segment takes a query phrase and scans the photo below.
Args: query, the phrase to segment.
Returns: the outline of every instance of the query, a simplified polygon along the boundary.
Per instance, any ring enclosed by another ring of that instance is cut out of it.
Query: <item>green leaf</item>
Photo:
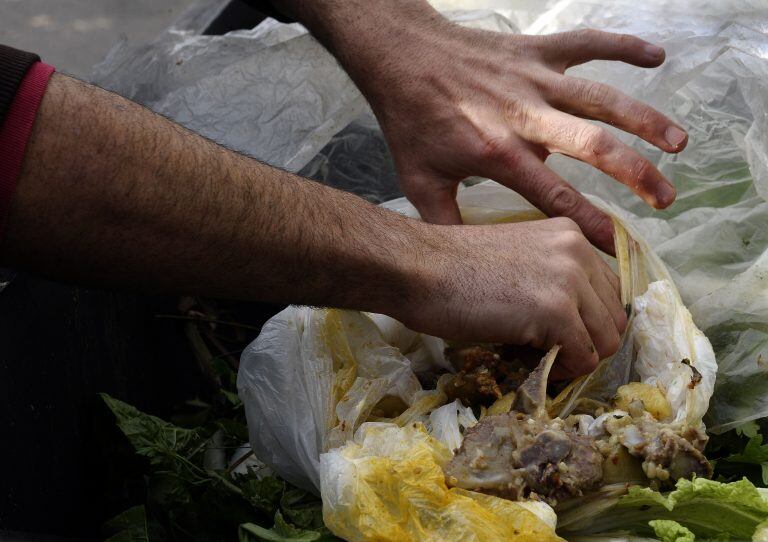
[[[242,402],[237,393],[232,392],[225,389],[221,389],[220,391],[223,397],[228,404],[234,408],[238,408],[242,407]]]
[[[768,445],[763,444],[763,437],[759,433],[750,437],[749,440],[741,453],[732,454],[723,458],[718,461],[718,470],[721,472],[740,472],[744,474],[748,474],[748,465],[756,465],[760,470],[760,478],[758,479],[749,473],[749,478],[758,484],[761,480],[763,485],[768,485]]]
[[[692,481],[682,479],[677,482],[675,490],[665,495],[647,488],[632,487],[626,496],[619,499],[617,504],[605,510],[600,510],[591,520],[580,525],[578,534],[591,534],[603,532],[628,531],[637,535],[653,536],[654,532],[647,522],[653,520],[669,520],[677,522],[697,536],[705,539],[728,538],[750,540],[759,525],[768,519],[768,503],[757,488],[746,479],[729,483],[722,483],[705,479],[696,479]]]
[[[235,440],[239,444],[247,442],[249,437],[248,434],[247,425],[239,421],[227,419],[221,419],[214,423],[225,433],[226,436]]]
[[[325,527],[322,516],[322,502],[315,496],[303,490],[296,488],[285,490],[280,502],[280,508],[287,518],[294,524],[304,529],[319,528]]]
[[[752,420],[747,422],[742,425],[735,428],[736,434],[743,435],[749,438],[752,438],[758,435],[760,428],[756,421]]]
[[[106,533],[113,535],[105,541],[108,542],[150,542],[149,533],[145,506],[141,505],[130,508],[105,523],[103,528]]]
[[[225,405],[227,416],[194,429],[185,429],[143,412],[106,394],[101,396],[117,418],[117,424],[139,454],[149,459],[148,486],[148,505],[156,521],[149,527],[162,528],[166,539],[190,539],[210,541],[228,540],[239,524],[239,539],[249,541],[264,540],[327,541],[336,540],[322,523],[322,506],[318,497],[289,485],[275,476],[263,476],[254,468],[243,474],[232,474],[229,469],[218,469],[205,462],[206,450],[234,450],[247,440],[247,426],[243,423],[242,406],[238,409]],[[111,542],[147,542],[146,537],[137,539],[138,527],[115,532],[121,537]],[[255,523],[274,517],[274,525],[270,530]],[[136,514],[132,523],[137,526],[141,524]]]
[[[187,462],[188,458],[182,456],[178,453],[205,439],[200,429],[186,429],[178,427],[159,418],[144,413],[132,406],[113,398],[106,394],[101,394],[102,398],[117,418],[118,426],[131,443],[138,454],[147,457],[153,465],[160,465],[168,463]]]
[[[277,511],[286,485],[284,481],[272,476],[258,478],[250,472],[246,475],[239,475],[234,478],[234,482],[242,491],[245,498],[257,509],[271,515]]]
[[[657,538],[662,542],[695,542],[695,536],[690,530],[671,520],[653,520],[648,523],[653,529]]]
[[[246,542],[264,541],[268,542],[313,542],[318,541],[323,542],[328,541],[339,540],[325,530],[305,530],[297,528],[285,521],[280,511],[275,514],[275,524],[272,529],[268,529],[249,523],[241,525],[239,529],[239,542]]]
[[[762,445],[762,436],[758,434],[750,438],[742,453],[729,455],[725,460],[730,462],[734,462],[760,464],[768,461],[768,445]]]
[[[760,432],[760,424],[753,420],[721,435],[713,436],[707,446],[706,454],[715,469],[715,478],[719,480],[732,481],[746,477],[753,483],[759,486],[768,486],[768,445],[763,444],[763,437]]]

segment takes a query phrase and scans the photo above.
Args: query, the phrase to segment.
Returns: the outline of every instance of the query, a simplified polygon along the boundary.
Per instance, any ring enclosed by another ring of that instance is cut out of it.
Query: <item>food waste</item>
[[[658,386],[640,382],[631,382],[620,387],[609,402],[585,401],[570,414],[562,418],[554,414],[554,407],[562,402],[548,397],[548,377],[559,350],[554,347],[531,372],[517,359],[509,357],[511,349],[502,345],[474,345],[447,349],[446,354],[458,372],[442,385],[447,396],[479,411],[480,422],[465,430],[462,443],[445,469],[446,481],[449,486],[480,492],[512,500],[542,500],[553,506],[612,484],[641,484],[657,489],[670,488],[681,478],[712,477],[712,466],[702,453],[708,440],[702,424],[691,426],[673,419],[671,406]],[[690,386],[694,388],[702,377],[685,359],[679,362],[690,367]]]

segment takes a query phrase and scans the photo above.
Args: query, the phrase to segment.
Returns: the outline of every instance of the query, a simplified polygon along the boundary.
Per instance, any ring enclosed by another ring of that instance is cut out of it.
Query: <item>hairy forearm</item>
[[[430,43],[427,31],[431,27],[451,24],[425,0],[272,0],[272,4],[304,25],[339,61],[370,100],[378,93],[385,93],[389,82],[394,84],[406,64],[413,66],[434,44]],[[404,50],[401,46],[406,42],[410,44],[408,48],[418,54],[403,56]],[[376,87],[371,86],[375,80]]]
[[[58,278],[108,285],[128,285],[144,289],[236,298],[336,306],[388,312],[388,301],[408,294],[406,284],[416,280],[421,240],[427,226],[375,207],[358,198],[265,165],[225,149],[121,97],[58,74],[52,80],[39,112],[1,248],[3,263]]]

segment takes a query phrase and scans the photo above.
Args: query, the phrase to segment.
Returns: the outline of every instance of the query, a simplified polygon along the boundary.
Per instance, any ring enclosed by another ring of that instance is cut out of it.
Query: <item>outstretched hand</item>
[[[302,3],[295,0],[278,0],[281,5],[300,20],[334,53],[369,101],[381,125],[395,160],[404,192],[428,222],[456,225],[462,221],[455,199],[458,183],[469,176],[489,177],[517,191],[550,217],[565,216],[574,220],[593,244],[612,254],[612,222],[575,189],[543,163],[550,153],[559,153],[586,162],[618,180],[655,208],[664,208],[675,200],[675,189],[650,161],[620,141],[605,128],[586,119],[597,120],[635,134],[666,152],[679,152],[687,145],[687,132],[661,113],[607,85],[564,74],[568,68],[597,59],[620,61],[646,68],[658,67],[665,59],[664,49],[632,36],[585,30],[542,36],[505,34],[462,27],[449,21],[422,0],[355,0]]]
[[[618,60],[646,68],[661,65],[665,56],[663,49],[635,37],[588,30],[543,36],[509,35],[459,27],[447,22],[434,22],[422,32],[394,45],[399,62],[383,62],[362,85],[381,123],[394,156],[404,191],[427,221],[445,224],[462,222],[455,199],[458,182],[471,175],[491,178],[515,190],[549,216],[567,216],[574,220],[597,247],[613,253],[612,225],[608,217],[543,163],[550,153],[560,153],[590,164],[624,184],[654,208],[664,208],[675,200],[675,189],[650,161],[619,140],[604,127],[584,120],[596,119],[637,135],[666,152],[678,152],[684,148],[688,138],[684,130],[656,110],[604,84],[563,74],[570,67],[596,59]]]

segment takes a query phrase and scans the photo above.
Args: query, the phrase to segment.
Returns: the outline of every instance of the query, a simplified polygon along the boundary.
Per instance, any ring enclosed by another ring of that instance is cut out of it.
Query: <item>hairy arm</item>
[[[186,293],[346,307],[387,311],[387,299],[407,293],[400,288],[418,261],[418,223],[380,209],[356,197],[298,177],[227,150],[123,98],[57,73],[52,79],[40,109],[13,204],[2,249],[3,262],[58,278]]]
[[[563,345],[562,375],[584,373],[617,348],[626,320],[618,298],[616,278],[571,220],[559,219],[495,226],[436,226],[413,220],[372,205],[359,198],[279,170],[221,147],[121,97],[62,75],[54,75],[39,111],[0,249],[2,263],[59,279],[210,296],[349,308],[389,314],[413,329],[447,338],[532,345],[541,348]]]

